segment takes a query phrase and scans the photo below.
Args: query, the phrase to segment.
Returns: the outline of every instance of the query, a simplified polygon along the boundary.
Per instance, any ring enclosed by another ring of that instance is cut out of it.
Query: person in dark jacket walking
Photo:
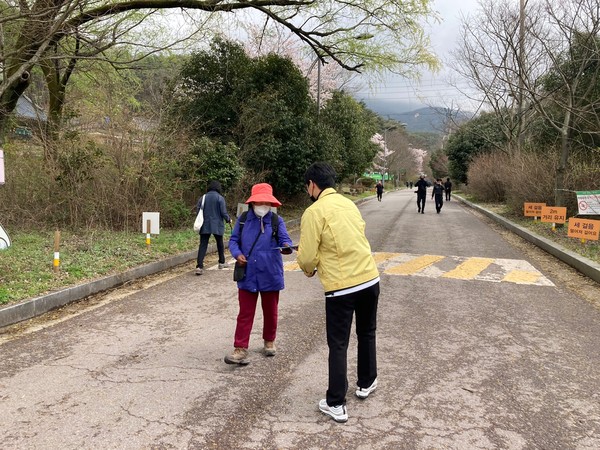
[[[382,199],[382,195],[384,187],[382,182],[380,181],[378,181],[376,185],[376,186],[377,199],[380,203]]]
[[[225,200],[221,194],[221,184],[214,180],[209,183],[207,191],[199,200],[197,206],[197,211],[203,208],[204,222],[199,232],[200,236],[200,241],[195,272],[196,275],[203,275],[203,263],[207,250],[210,236],[213,235],[217,243],[219,269],[226,268],[225,259],[223,235],[225,230],[224,221],[231,224],[231,219],[227,212]],[[201,204],[204,197],[204,205]]]
[[[245,203],[250,204],[241,233],[241,215],[234,227],[229,243],[229,250],[238,263],[246,267],[244,277],[237,282],[239,309],[234,339],[234,351],[223,358],[226,364],[247,364],[249,342],[259,294],[260,294],[263,313],[263,336],[264,344],[263,351],[266,356],[274,356],[276,352],[275,343],[278,319],[278,305],[280,291],[284,289],[284,274],[282,252],[279,248],[292,246],[292,241],[289,236],[283,219],[271,213],[271,207],[278,207],[282,204],[272,195],[272,187],[266,183],[253,185],[251,195]],[[272,223],[273,217],[277,217],[277,224]]]
[[[447,178],[446,182],[444,183],[445,195],[447,201],[450,201],[451,199],[452,181],[451,183],[450,178]]]
[[[444,190],[444,186],[442,184],[442,179],[438,178],[435,183],[433,187],[432,194],[432,198],[436,197],[435,198],[435,200],[436,210],[438,214],[440,213],[443,205]]]
[[[415,184],[417,196],[417,200],[418,212],[424,214],[424,210],[426,201],[426,196],[427,188],[428,184],[423,175],[421,175],[419,179]]]

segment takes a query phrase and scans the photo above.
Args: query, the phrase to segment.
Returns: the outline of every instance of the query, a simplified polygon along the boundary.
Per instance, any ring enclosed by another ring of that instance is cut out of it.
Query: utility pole
[[[523,104],[524,98],[523,94],[524,90],[524,58],[525,36],[525,0],[520,0],[519,24],[519,28],[518,65],[519,63],[518,74],[519,79],[518,86],[518,94],[517,117],[518,121],[517,126],[517,150],[521,150],[523,142]]]

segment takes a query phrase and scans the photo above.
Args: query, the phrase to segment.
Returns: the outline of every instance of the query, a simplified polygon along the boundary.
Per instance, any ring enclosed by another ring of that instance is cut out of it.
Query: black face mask
[[[309,197],[312,202],[316,202],[317,198],[316,199],[313,195],[309,195]]]

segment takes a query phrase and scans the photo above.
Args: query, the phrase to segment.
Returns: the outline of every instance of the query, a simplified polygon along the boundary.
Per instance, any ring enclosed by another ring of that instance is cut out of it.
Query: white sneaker
[[[366,388],[361,388],[359,387],[355,392],[355,394],[358,398],[365,399],[369,396],[370,393],[374,391],[377,387],[377,377],[370,386]]]
[[[229,265],[226,263],[219,263],[218,265],[218,269],[225,269],[229,268]]]
[[[326,399],[322,399],[319,403],[319,407],[320,411],[327,415],[331,417],[334,421],[342,423],[348,421],[348,416],[347,411],[345,405],[334,406],[332,407],[328,405]]]
[[[198,275],[202,275],[203,273],[203,269],[201,268],[196,268],[195,270],[195,274]]]

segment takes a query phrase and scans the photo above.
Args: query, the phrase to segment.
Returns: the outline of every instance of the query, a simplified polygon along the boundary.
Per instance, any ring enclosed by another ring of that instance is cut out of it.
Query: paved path
[[[282,292],[277,357],[265,358],[260,354],[262,317],[258,311],[251,342],[251,365],[241,368],[224,365],[221,358],[231,348],[237,310],[236,289],[229,270],[208,270],[202,277],[176,273],[142,289],[115,291],[96,307],[0,344],[0,440],[2,449],[194,448],[241,449],[600,449],[600,378],[596,375],[600,357],[600,311],[568,289],[467,209],[452,200],[438,216],[428,198],[426,214],[417,214],[414,193],[402,191],[385,195],[382,202],[370,201],[360,206],[367,223],[367,233],[382,273],[378,334],[379,388],[365,401],[348,394],[349,422],[339,425],[319,413],[316,405],[326,390],[326,349],[324,329],[324,302],[320,283],[294,270],[293,257],[287,257],[286,290]],[[355,385],[355,343],[353,337],[349,358],[349,383]]]

